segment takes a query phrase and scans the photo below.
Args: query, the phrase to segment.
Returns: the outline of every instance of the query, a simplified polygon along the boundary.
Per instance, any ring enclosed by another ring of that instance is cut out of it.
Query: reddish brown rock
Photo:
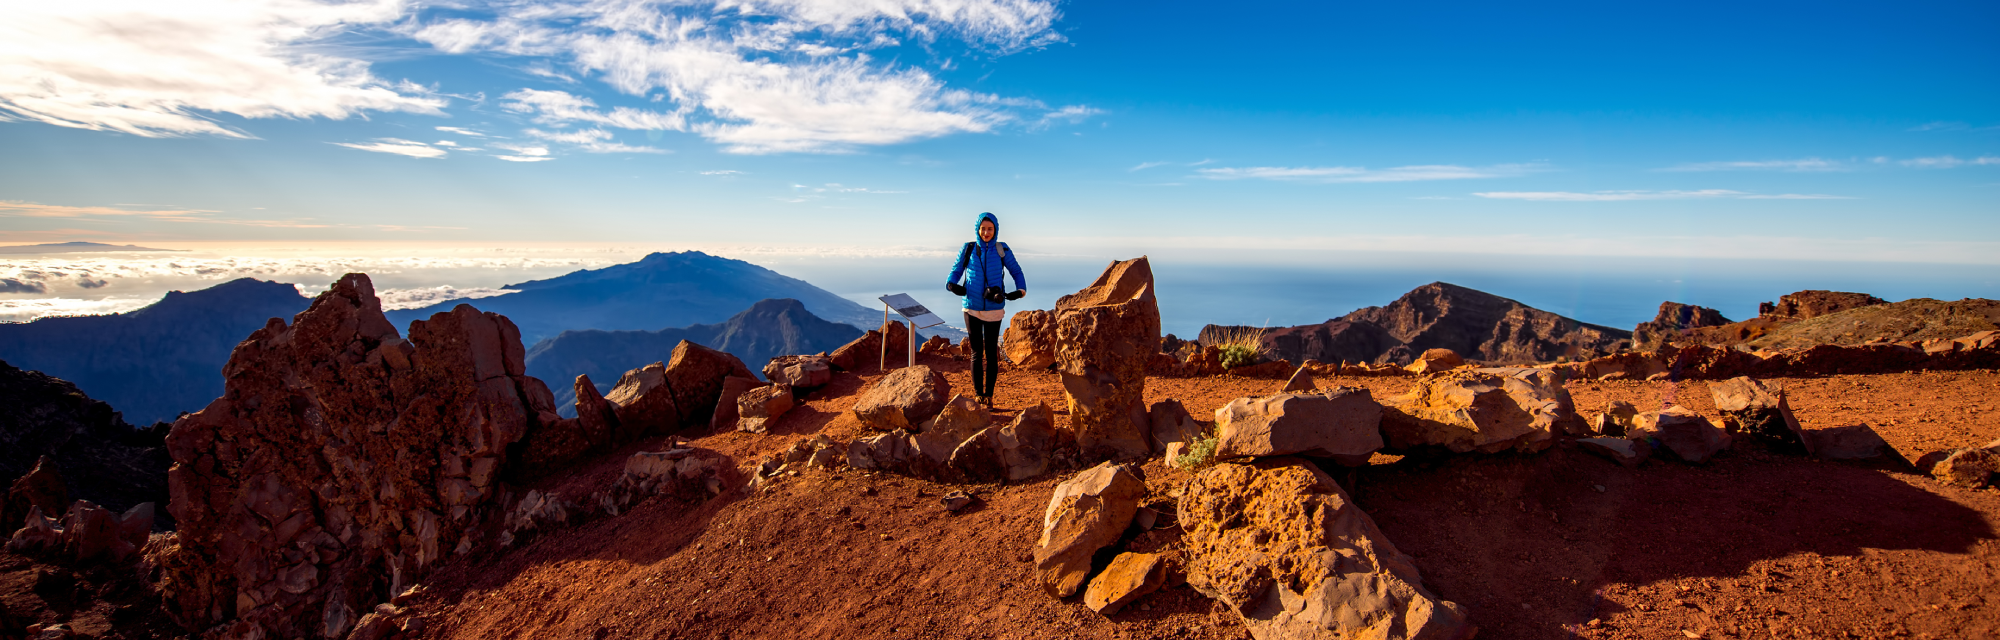
[[[1148,426],[1144,396],[1146,368],[1151,355],[1159,351],[1160,319],[1149,262],[1142,258],[1112,263],[1090,286],[1060,299],[1056,306],[1056,362],[1068,402],[1070,424],[1085,460],[1135,459],[1147,456],[1151,450],[1146,434]]]
[[[950,465],[966,478],[974,481],[1023,480],[1038,476],[1047,471],[1058,440],[1053,424],[1053,410],[1043,402],[1019,412],[1009,424],[998,427],[988,427],[968,439],[952,454]]]
[[[1556,381],[1554,372],[1540,369],[1462,369],[1425,377],[1410,393],[1390,401],[1382,421],[1387,450],[1392,452],[1437,449],[1460,453],[1476,451],[1488,453],[1510,450],[1532,452],[1548,448],[1556,433],[1582,429],[1567,391]]]
[[[1789,406],[1782,387],[1747,377],[1739,377],[1708,385],[1716,406],[1722,414],[1724,426],[1732,435],[1744,435],[1764,444],[1781,450],[1804,452],[1806,448],[1802,436],[1802,429]]]
[[[30,510],[39,507],[44,515],[67,512],[70,502],[69,492],[53,459],[45,455],[39,457],[34,467],[26,474],[15,481],[4,498],[4,507],[0,507],[0,531],[10,532],[23,524]]]
[[[1657,443],[1660,448],[1691,464],[1702,464],[1716,454],[1728,448],[1731,442],[1730,435],[1698,414],[1681,406],[1669,406],[1665,410],[1641,413],[1636,417],[1634,426],[1627,434],[1631,439]]]
[[[1235,610],[1255,638],[1394,638],[1464,640],[1476,633],[1463,608],[1427,592],[1414,561],[1397,549],[1337,484],[1318,468],[1297,458],[1271,458],[1251,464],[1220,463],[1201,472],[1189,484],[1178,506],[1189,586]]]
[[[1298,455],[1332,458],[1346,466],[1364,466],[1372,454],[1383,446],[1381,425],[1383,409],[1364,388],[1340,387],[1321,394],[1288,394],[1238,399],[1215,411],[1218,442],[1215,454],[1217,459]]]
[[[1036,579],[1048,593],[1059,598],[1071,596],[1084,586],[1090,575],[1093,556],[1101,549],[1117,541],[1131,523],[1139,502],[1147,493],[1145,481],[1135,465],[1118,465],[1107,462],[1080,473],[1057,486],[1045,511],[1044,526],[1034,554]]]
[[[1279,393],[1312,392],[1316,387],[1316,382],[1309,366],[1300,366],[1293,372],[1284,385],[1280,388]]]
[[[1637,467],[1651,456],[1651,447],[1646,443],[1619,437],[1604,436],[1581,438],[1576,441],[1577,445],[1584,450],[1611,460],[1627,468]]]
[[[1151,438],[1155,451],[1164,452],[1169,445],[1176,442],[1191,444],[1205,436],[1205,429],[1193,417],[1178,400],[1169,398],[1152,404],[1148,410]]]
[[[939,335],[934,335],[920,343],[919,354],[948,358],[955,358],[959,356],[959,349],[946,338]]]
[[[832,352],[827,361],[832,366],[844,371],[867,372],[879,371],[886,360],[891,368],[907,363],[911,346],[909,329],[902,321],[890,321],[887,326],[886,345],[883,330],[870,330],[862,336]]]
[[[755,379],[733,376],[724,379],[723,387],[718,399],[718,405],[710,423],[710,430],[717,433],[737,428],[740,415],[739,400],[746,392],[764,385]],[[779,378],[771,378],[775,383]],[[767,367],[767,377],[770,372]]]
[[[383,315],[367,276],[350,273],[316,299],[290,326],[276,318],[238,345],[225,369],[225,394],[207,407],[176,422],[166,441],[175,463],[169,474],[178,543],[161,561],[164,605],[185,628],[206,629],[235,617],[242,633],[282,637],[340,637],[370,607],[464,543],[465,530],[494,509],[495,483],[516,443],[554,422],[548,389],[523,373],[519,333],[508,319],[463,305],[411,324],[409,339],[402,339]]]
[[[950,384],[942,375],[924,364],[894,370],[864,391],[852,407],[853,414],[867,428],[880,431],[917,428],[925,421],[938,414],[951,396]]]
[[[665,362],[656,362],[640,368],[626,371],[606,398],[612,407],[619,427],[616,439],[620,441],[634,440],[649,434],[670,432],[678,429],[680,412],[665,376]]]
[[[619,440],[626,441],[649,435],[673,433],[685,428],[710,425],[723,393],[726,378],[734,377],[755,379],[755,375],[736,356],[683,340],[675,348],[669,361],[626,372],[606,399],[613,404],[621,429]]]
[[[1590,423],[1590,430],[1592,434],[1601,436],[1624,437],[1633,424],[1638,412],[1635,406],[1629,402],[1614,400],[1608,402],[1606,406]]]
[[[72,502],[60,521],[44,517],[39,505],[32,507],[23,522],[25,526],[14,532],[7,544],[7,550],[18,554],[40,556],[46,561],[69,565],[78,565],[100,561],[119,563],[135,558],[152,531],[155,513],[153,503],[142,503],[122,514],[113,513],[85,499]]]
[[[1992,484],[1995,474],[2000,474],[2000,455],[1982,448],[1967,448],[1954,453],[1935,465],[1932,470],[1932,475],[1946,482],[1968,488],[1980,488]]]
[[[989,427],[992,414],[967,395],[954,395],[936,415],[916,428],[911,442],[912,450],[919,456],[911,460],[917,464],[914,470],[920,476],[939,478],[953,477],[947,470],[954,455],[967,440]]]
[[[735,400],[736,412],[739,417],[736,426],[736,430],[754,433],[764,433],[768,431],[768,424],[778,419],[794,406],[793,391],[781,382],[755,388],[744,393]]]
[[[1461,356],[1450,349],[1434,348],[1425,351],[1405,368],[1413,373],[1420,374],[1434,373],[1449,370],[1466,364]]]
[[[1727,325],[1732,322],[1713,309],[1668,301],[1662,303],[1654,320],[1636,326],[1632,337],[1635,347],[1649,350],[1664,346],[1680,338],[1687,332],[1694,329]]]
[[[1165,554],[1128,552],[1117,555],[1105,569],[1090,581],[1084,600],[1085,605],[1105,616],[1114,615],[1124,607],[1165,585],[1167,566]]]
[[[1055,314],[1045,310],[1025,310],[1015,313],[1002,334],[1002,348],[1007,358],[1017,367],[1029,370],[1047,369],[1056,363],[1056,333]]]
[[[1785,295],[1764,315],[1801,320],[1867,306],[1886,304],[1886,300],[1865,293],[1840,292],[1821,290],[1806,290]]]
[[[764,368],[765,378],[772,382],[781,382],[795,389],[815,389],[830,383],[832,376],[832,366],[830,357],[822,355],[787,355],[771,359]]]

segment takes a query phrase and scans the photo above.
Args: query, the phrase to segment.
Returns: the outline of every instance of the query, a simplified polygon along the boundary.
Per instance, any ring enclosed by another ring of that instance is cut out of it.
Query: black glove
[[[955,282],[947,284],[947,290],[955,295],[962,296],[966,294],[967,290],[965,286],[958,283]]]
[[[1017,290],[1007,293],[1005,296],[1007,300],[1018,300],[1025,296],[1025,290]]]

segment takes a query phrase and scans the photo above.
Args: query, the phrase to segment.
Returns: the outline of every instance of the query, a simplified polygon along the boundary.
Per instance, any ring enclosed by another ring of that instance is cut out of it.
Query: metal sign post
[[[886,339],[888,335],[888,311],[893,310],[900,316],[907,320],[910,328],[910,340],[908,362],[910,366],[914,366],[914,358],[917,348],[916,330],[945,324],[943,320],[934,314],[907,294],[891,294],[879,298],[885,305],[883,334],[884,338],[880,364],[878,368],[886,369]]]

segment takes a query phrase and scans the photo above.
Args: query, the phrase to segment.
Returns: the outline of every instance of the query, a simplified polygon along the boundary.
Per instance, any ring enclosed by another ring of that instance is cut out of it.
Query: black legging
[[[1002,323],[998,321],[985,321],[977,318],[968,313],[965,317],[971,340],[971,369],[976,396],[992,397],[999,370],[999,358],[998,347]]]

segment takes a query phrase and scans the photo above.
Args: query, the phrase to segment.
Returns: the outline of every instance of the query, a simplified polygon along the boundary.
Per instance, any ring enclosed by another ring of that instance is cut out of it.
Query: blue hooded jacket
[[[1025,280],[1013,254],[1005,243],[998,241],[998,217],[991,213],[982,213],[975,219],[975,240],[965,244],[948,278],[947,283],[958,283],[962,275],[967,292],[963,298],[963,307],[968,310],[981,311],[1003,309],[1006,301],[996,302],[988,301],[982,295],[987,287],[1004,287],[1003,272],[1011,275],[1017,289],[1026,289]],[[979,241],[977,234],[979,223],[991,220],[996,230],[994,242]]]

